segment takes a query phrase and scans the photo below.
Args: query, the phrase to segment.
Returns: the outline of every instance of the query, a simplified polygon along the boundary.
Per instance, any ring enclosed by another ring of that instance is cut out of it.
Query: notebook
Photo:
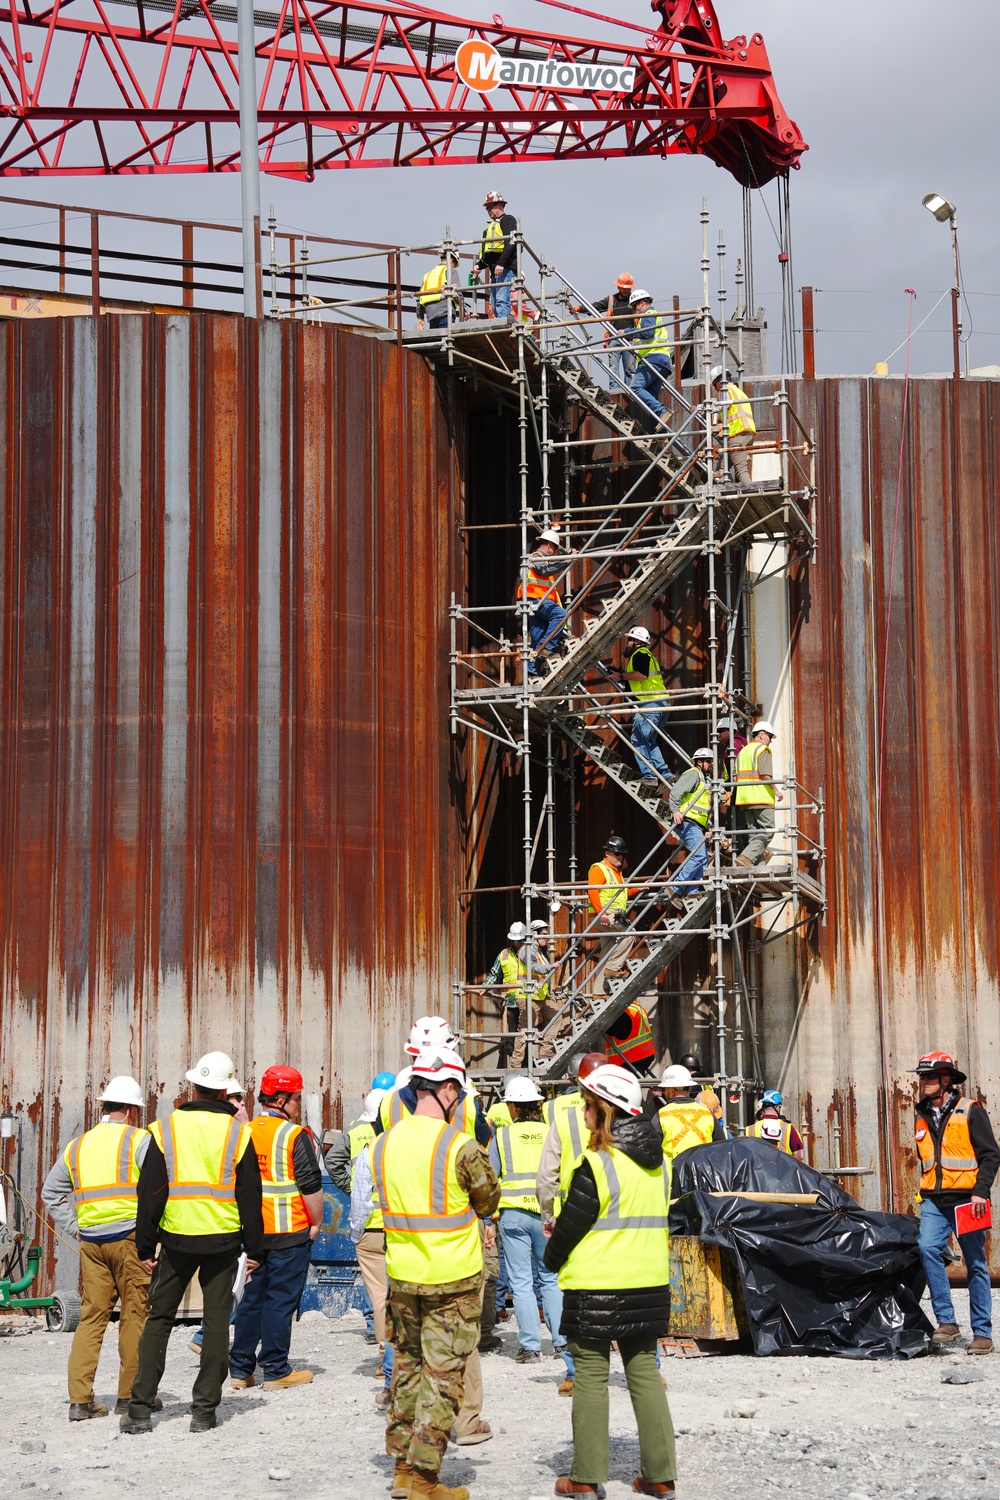
[[[988,1204],[984,1215],[976,1219],[973,1215],[971,1202],[957,1205],[955,1213],[956,1219],[956,1233],[960,1235],[990,1228],[992,1223],[990,1205]]]

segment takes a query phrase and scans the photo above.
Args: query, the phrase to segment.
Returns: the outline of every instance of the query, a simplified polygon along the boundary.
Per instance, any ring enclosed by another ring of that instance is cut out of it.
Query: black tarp
[[[674,1163],[671,1227],[677,1234],[694,1234],[724,1250],[737,1267],[756,1354],[803,1353],[836,1355],[849,1358],[912,1357],[929,1352],[932,1327],[918,1305],[924,1288],[916,1217],[867,1211],[831,1180],[765,1142],[752,1139],[699,1147],[681,1154]],[[818,1193],[816,1206],[774,1204],[713,1196],[714,1192]]]

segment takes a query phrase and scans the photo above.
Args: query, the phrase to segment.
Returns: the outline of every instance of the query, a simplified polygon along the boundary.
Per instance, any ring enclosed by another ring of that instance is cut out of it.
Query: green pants
[[[193,1275],[198,1274],[203,1296],[203,1338],[199,1370],[193,1389],[192,1416],[211,1417],[220,1403],[223,1383],[228,1376],[230,1311],[238,1258],[235,1252],[212,1255],[188,1254],[161,1244],[158,1263],[151,1282],[149,1314],[138,1346],[138,1371],[132,1387],[129,1416],[140,1421],[150,1416],[164,1370],[167,1348],[176,1313]]]
[[[432,1476],[439,1472],[451,1431],[463,1403],[466,1363],[479,1343],[481,1285],[462,1282],[405,1292],[390,1279],[386,1318],[386,1336],[394,1351],[391,1403],[386,1431],[386,1453]]]
[[[569,1349],[575,1364],[572,1416],[574,1446],[571,1478],[578,1483],[601,1484],[608,1479],[610,1342],[570,1338]],[[642,1478],[659,1483],[676,1480],[675,1440],[666,1395],[656,1364],[656,1338],[650,1337],[618,1340],[638,1431]]]

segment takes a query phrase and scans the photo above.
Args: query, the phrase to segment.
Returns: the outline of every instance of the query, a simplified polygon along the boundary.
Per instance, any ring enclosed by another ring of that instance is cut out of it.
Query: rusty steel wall
[[[462,956],[457,900],[462,864],[447,758],[448,600],[455,585],[460,449],[440,391],[423,360],[392,345],[333,329],[200,315],[7,322],[0,331],[0,459],[5,487],[0,543],[0,773],[1,1101],[24,1117],[27,1195],[71,1133],[93,1120],[93,1098],[110,1073],[135,1072],[153,1110],[168,1110],[193,1056],[213,1047],[229,1051],[248,1087],[274,1059],[299,1066],[328,1126],[353,1109],[375,1070],[396,1064],[413,1014],[449,1007]]]

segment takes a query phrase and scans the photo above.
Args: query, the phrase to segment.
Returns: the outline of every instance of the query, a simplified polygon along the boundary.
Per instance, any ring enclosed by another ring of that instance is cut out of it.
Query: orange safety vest
[[[530,565],[527,569],[527,598],[539,600],[547,598],[553,599],[556,604],[561,605],[561,598],[556,586],[549,577],[535,572]],[[523,583],[518,586],[518,598],[525,597]]]
[[[295,1233],[308,1228],[311,1223],[295,1179],[293,1156],[295,1142],[302,1131],[301,1126],[279,1115],[264,1114],[253,1119],[250,1128],[261,1176],[263,1194],[262,1201],[264,1235]]]
[[[624,1058],[629,1061],[636,1063],[655,1055],[655,1047],[647,1014],[637,1002],[627,1006],[626,1013],[630,1020],[631,1030],[629,1035],[624,1041],[606,1037],[604,1045],[605,1055],[613,1060]]]
[[[920,1193],[948,1190],[970,1191],[974,1189],[978,1176],[978,1165],[969,1130],[969,1114],[976,1101],[961,1097],[946,1117],[940,1140],[936,1142],[928,1121],[919,1114],[916,1120],[916,1145],[923,1169],[920,1181]]]

